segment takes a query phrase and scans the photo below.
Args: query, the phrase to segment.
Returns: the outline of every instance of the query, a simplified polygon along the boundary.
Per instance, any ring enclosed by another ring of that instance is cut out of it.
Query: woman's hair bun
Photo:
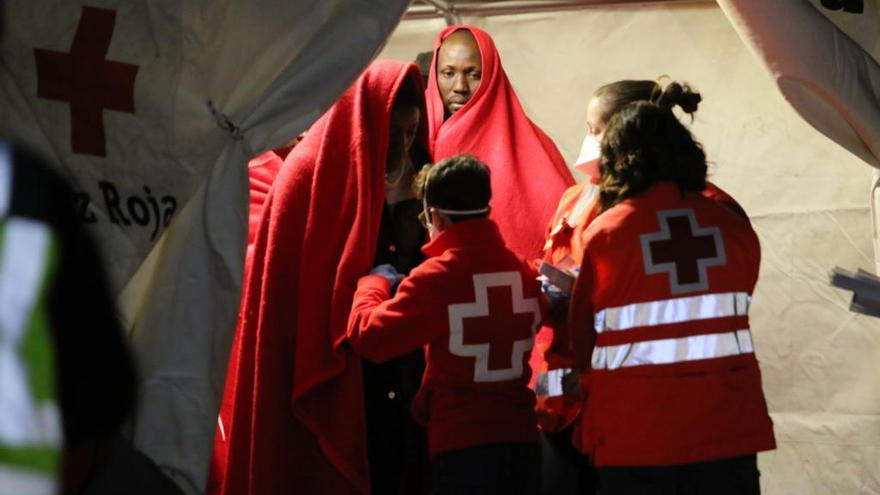
[[[673,81],[667,84],[663,87],[658,83],[658,90],[661,86],[663,88],[658,91],[653,101],[657,104],[662,107],[670,109],[677,105],[687,114],[692,114],[697,111],[698,106],[702,99],[700,93],[696,92],[687,84]]]

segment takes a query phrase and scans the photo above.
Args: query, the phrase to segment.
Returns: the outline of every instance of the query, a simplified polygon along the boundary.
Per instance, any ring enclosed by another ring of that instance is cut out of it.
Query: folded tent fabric
[[[442,31],[436,39],[426,95],[429,136],[434,158],[438,160],[461,153],[470,153],[484,161],[490,167],[493,194],[491,218],[497,223],[508,246],[519,255],[530,258],[539,258],[544,241],[544,230],[555,210],[558,200],[566,188],[574,184],[573,178],[557,148],[550,138],[527,117],[502,67],[500,57],[492,39],[486,32],[471,26],[452,26]],[[463,29],[471,31],[481,52],[482,74],[479,87],[465,106],[446,119],[437,79],[437,56],[441,43],[454,32]]]
[[[325,115],[320,118],[287,157],[267,197],[256,232],[250,266],[247,272],[237,333],[230,360],[218,434],[209,484],[209,494],[255,494],[283,492],[294,487],[304,493],[369,493],[360,359],[342,344],[357,279],[372,267],[384,199],[383,181],[391,110],[396,93],[407,79],[422,88],[419,72],[415,65],[388,61],[374,62]],[[419,138],[426,143],[427,130],[423,122]]]

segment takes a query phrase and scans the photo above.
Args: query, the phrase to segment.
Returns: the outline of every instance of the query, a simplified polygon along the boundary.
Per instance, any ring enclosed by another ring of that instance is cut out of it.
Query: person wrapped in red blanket
[[[411,111],[401,120],[394,117],[396,100],[407,85],[421,95],[419,70],[412,64],[376,61],[309,130],[304,139],[288,155],[268,195],[255,236],[250,267],[246,274],[239,322],[230,362],[208,492],[224,494],[304,493],[363,494],[371,491],[368,463],[361,360],[343,342],[357,278],[374,265],[388,197],[387,174],[422,158],[409,158],[413,149],[427,150],[427,128],[417,119],[413,129]],[[417,115],[424,113],[419,97]]]
[[[370,360],[383,361],[426,346],[427,368],[413,407],[416,417],[427,425],[433,466],[435,494],[485,493],[540,493],[540,454],[533,393],[527,386],[530,374],[527,362],[536,329],[543,320],[535,271],[506,247],[497,227],[488,217],[491,193],[489,169],[473,156],[459,155],[422,170],[417,183],[422,185],[424,219],[432,240],[422,249],[429,258],[403,279],[393,298],[391,294],[400,277],[389,265],[380,265],[359,280],[348,328],[350,346]]]
[[[543,243],[544,227],[549,222],[558,199],[566,188],[574,184],[572,176],[554,143],[525,113],[502,66],[500,57],[492,39],[486,32],[471,26],[452,26],[442,31],[436,39],[426,95],[429,133],[433,156],[437,160],[462,153],[472,154],[488,165],[492,173],[492,218],[511,250],[528,259],[539,257]]]

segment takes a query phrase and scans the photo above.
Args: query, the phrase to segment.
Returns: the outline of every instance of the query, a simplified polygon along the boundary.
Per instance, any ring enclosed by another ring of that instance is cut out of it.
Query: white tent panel
[[[227,75],[237,73],[243,82],[230,90],[228,106],[239,110],[231,115],[232,138],[220,149],[212,173],[202,181],[169,230],[123,290],[119,300],[130,325],[132,341],[141,359],[140,406],[131,431],[133,444],[148,455],[188,493],[204,492],[239,301],[244,251],[247,240],[248,160],[264,150],[281,146],[317,120],[369,63],[401,16],[408,1],[362,0],[321,1],[266,5],[245,2],[221,20],[226,30],[210,51],[211,59],[219,61],[205,77],[210,88],[223,86]],[[262,15],[276,15],[293,8],[294,20],[278,19],[269,27]],[[255,90],[261,99],[249,102]]]
[[[867,11],[860,14],[850,14],[843,18],[826,8],[804,3],[757,3],[738,0],[723,0],[720,4],[743,40],[767,68],[781,91],[801,116],[817,129],[873,166],[880,166],[880,65],[870,51],[880,39],[875,23],[873,40],[869,40],[864,21],[878,16],[877,7],[880,2],[864,1]],[[782,24],[775,19],[786,19]]]
[[[351,83],[374,56],[407,7],[408,0],[320,0],[289,2],[274,0],[212,0],[136,2],[121,1],[9,0],[2,5],[8,20],[0,57],[0,105],[4,110],[0,133],[26,144],[51,159],[72,183],[82,208],[77,211],[99,240],[113,285],[118,289],[140,365],[139,407],[132,425],[132,442],[190,494],[204,490],[227,360],[238,304],[246,235],[247,197],[247,160],[255,154],[283,144],[315,121]]]
[[[880,465],[880,392],[874,381],[880,373],[880,322],[847,312],[849,294],[828,286],[828,271],[835,265],[872,269],[874,265],[869,197],[873,171],[860,160],[809,126],[787,103],[760,63],[752,56],[717,5],[700,2],[667,5],[636,5],[462,19],[485,29],[495,38],[505,67],[529,115],[553,138],[569,162],[575,158],[584,134],[585,106],[592,91],[602,84],[624,78],[652,79],[662,74],[692,83],[705,97],[692,128],[711,161],[712,180],[736,197],[750,214],[762,244],[763,260],[752,312],[752,325],[779,448],[759,457],[764,494],[880,493],[880,482],[875,467]],[[411,20],[402,22],[379,57],[413,60],[418,52],[430,50],[443,21]]]
[[[839,29],[855,42],[877,62],[880,63],[880,11],[880,1],[876,0],[845,1],[809,0],[812,5],[823,15],[827,18]]]

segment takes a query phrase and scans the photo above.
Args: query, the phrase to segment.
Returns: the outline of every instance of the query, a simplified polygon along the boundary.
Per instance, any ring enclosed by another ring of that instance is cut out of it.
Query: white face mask
[[[575,169],[591,176],[596,175],[593,179],[598,179],[598,162],[601,155],[601,146],[599,141],[592,134],[588,133],[585,137],[578,157],[575,162]]]

